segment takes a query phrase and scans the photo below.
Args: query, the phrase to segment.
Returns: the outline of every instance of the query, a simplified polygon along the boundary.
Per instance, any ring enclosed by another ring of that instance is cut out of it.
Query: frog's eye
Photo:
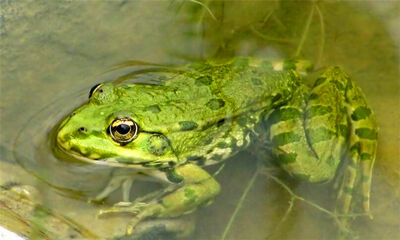
[[[108,131],[113,140],[117,142],[122,144],[126,144],[132,141],[136,138],[138,130],[138,126],[137,126],[136,122],[129,118],[118,118],[113,121],[108,127]]]
[[[90,90],[89,95],[89,100],[95,91],[96,93],[96,89],[97,91],[101,86],[101,84],[97,84],[93,86]]]

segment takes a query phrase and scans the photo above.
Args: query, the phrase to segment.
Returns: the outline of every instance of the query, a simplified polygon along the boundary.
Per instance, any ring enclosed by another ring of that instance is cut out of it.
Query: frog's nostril
[[[82,132],[87,132],[87,129],[85,127],[81,127],[77,129],[79,130],[77,131]]]

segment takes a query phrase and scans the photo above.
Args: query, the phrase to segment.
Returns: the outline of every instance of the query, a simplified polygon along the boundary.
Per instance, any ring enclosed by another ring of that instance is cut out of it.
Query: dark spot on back
[[[217,122],[217,127],[219,127],[223,125],[225,123],[226,119],[222,119]]]
[[[207,76],[200,76],[202,77],[198,77],[195,81],[196,85],[210,85],[212,82],[213,81],[211,77]]]
[[[144,111],[149,111],[156,114],[157,112],[158,114],[161,110],[159,106],[157,105],[152,105],[145,107]]]
[[[278,101],[282,98],[282,94],[278,93],[279,94],[275,94],[272,98],[272,102],[274,102]]]
[[[213,110],[217,110],[225,106],[225,104],[224,100],[220,99],[212,99],[205,105],[209,108]]]
[[[258,86],[261,85],[262,85],[262,81],[258,78],[251,78],[251,80],[253,84]]]
[[[309,100],[314,100],[318,98],[320,96],[318,94],[314,93],[313,93],[309,96]]]
[[[187,131],[195,129],[199,126],[198,125],[196,122],[190,121],[180,121],[178,124],[180,125],[180,129],[183,131]]]
[[[204,144],[206,145],[210,144],[213,140],[213,138],[211,137],[209,137],[204,140]]]

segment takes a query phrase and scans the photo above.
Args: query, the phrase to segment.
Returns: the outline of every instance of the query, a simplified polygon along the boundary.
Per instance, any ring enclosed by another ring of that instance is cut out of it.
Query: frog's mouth
[[[118,157],[100,158],[96,158],[89,156],[85,156],[80,153],[82,152],[78,152],[70,148],[69,149],[64,147],[64,145],[57,143],[55,151],[56,151],[58,156],[61,155],[66,155],[73,158],[75,160],[90,164],[102,165],[114,167],[119,167],[139,169],[143,170],[148,168],[144,166],[146,164],[144,163],[135,163],[132,161],[128,164],[122,162]]]

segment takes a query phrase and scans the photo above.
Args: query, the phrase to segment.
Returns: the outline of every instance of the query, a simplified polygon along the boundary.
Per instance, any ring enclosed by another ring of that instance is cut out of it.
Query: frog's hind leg
[[[290,174],[294,176],[311,182],[318,183],[330,181],[335,177],[336,170],[340,162],[342,151],[345,145],[345,137],[341,135],[340,124],[347,127],[346,114],[344,106],[344,93],[340,90],[330,81],[331,77],[323,76],[316,81],[316,83],[313,88],[309,89],[304,85],[298,88],[289,102],[283,106],[270,112],[267,117],[267,123],[269,127],[269,136],[272,146],[272,152],[279,165]]]
[[[358,203],[362,201],[361,207],[365,213],[370,214],[369,203],[370,190],[372,170],[375,158],[377,143],[377,128],[375,119],[371,109],[369,107],[361,90],[348,76],[340,67],[333,67],[326,70],[316,82],[313,88],[308,105],[308,108],[313,105],[314,99],[320,99],[324,92],[335,89],[328,95],[338,100],[327,100],[337,104],[336,109],[342,113],[337,116],[343,116],[336,119],[337,133],[339,140],[342,139],[345,145],[340,148],[343,152],[341,161],[344,167],[344,171],[341,176],[340,171],[336,176],[338,181],[342,181],[338,192],[336,213],[342,216],[342,224],[347,225],[350,214],[355,212],[358,207]],[[334,103],[329,106],[334,107]],[[317,101],[326,101],[326,99]]]
[[[370,210],[370,191],[372,175],[372,171],[375,159],[377,144],[377,124],[373,114],[365,99],[364,95],[359,87],[354,84],[349,78],[346,82],[346,109],[350,124],[349,135],[349,160],[343,177],[343,181],[338,194],[338,205],[335,211],[345,214],[349,213],[352,208],[353,201],[352,200],[353,196],[361,195],[361,198],[363,211],[371,217]],[[360,177],[357,172],[361,173]]]

